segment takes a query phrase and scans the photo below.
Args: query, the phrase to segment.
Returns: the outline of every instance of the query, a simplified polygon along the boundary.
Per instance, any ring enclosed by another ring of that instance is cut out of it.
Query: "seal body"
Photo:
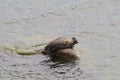
[[[75,60],[79,58],[80,56],[76,50],[72,49],[62,49],[57,51],[56,51],[50,54],[50,57],[53,58],[58,58],[56,59],[60,58],[63,58],[69,60]]]
[[[57,51],[56,51],[53,53],[49,55],[51,60],[54,62],[61,63],[75,62],[76,62],[76,59],[77,61],[80,57],[79,53],[75,50],[73,49],[62,49]]]
[[[71,48],[71,50],[74,46],[74,45],[78,43],[77,39],[74,37],[69,38],[63,37],[59,37],[61,38],[58,38],[52,41],[45,47],[45,51],[52,52],[53,52],[63,49]]]

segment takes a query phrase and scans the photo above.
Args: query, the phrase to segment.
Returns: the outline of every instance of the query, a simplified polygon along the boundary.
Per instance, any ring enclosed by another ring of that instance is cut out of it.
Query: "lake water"
[[[0,80],[119,80],[120,78],[120,26],[120,0],[0,0],[0,47],[2,48],[0,51]],[[54,62],[49,62],[47,57],[39,54],[38,55],[22,56],[16,54],[6,49],[3,50],[4,47],[11,48],[16,47],[23,48],[27,48],[33,45],[43,43],[47,43],[55,38],[59,37],[61,36],[70,36],[68,37],[74,36],[78,39],[79,43],[74,47],[79,51],[81,56],[80,60],[78,60],[74,63],[65,64],[61,64],[56,67]]]

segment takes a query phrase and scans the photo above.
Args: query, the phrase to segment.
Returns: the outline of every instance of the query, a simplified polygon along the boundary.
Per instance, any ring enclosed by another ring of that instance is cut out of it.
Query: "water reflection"
[[[67,63],[63,62],[65,63],[54,62],[50,59],[46,60],[45,60],[39,63],[42,65],[44,65],[49,67],[49,69],[46,69],[49,71],[49,75],[50,73],[53,77],[54,76],[55,79],[69,80],[70,79],[79,80],[80,78],[83,79],[87,77],[87,76],[83,71],[83,69],[82,71],[80,67],[79,64],[80,66],[79,61],[69,62],[70,63],[66,62]]]

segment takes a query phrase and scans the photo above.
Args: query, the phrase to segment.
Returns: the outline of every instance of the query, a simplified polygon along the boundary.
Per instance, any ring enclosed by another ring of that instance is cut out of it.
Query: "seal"
[[[66,37],[68,38],[64,37],[59,37],[61,38],[58,38],[52,41],[45,47],[45,51],[48,52],[53,52],[63,49],[67,49],[68,48],[73,49],[74,45],[78,43],[77,39],[74,37],[68,37],[70,38]]]

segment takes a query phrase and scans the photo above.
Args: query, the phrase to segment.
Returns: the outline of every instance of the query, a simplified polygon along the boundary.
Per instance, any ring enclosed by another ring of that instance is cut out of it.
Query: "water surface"
[[[120,44],[120,26],[119,28],[120,22],[120,1],[118,0],[73,0],[38,0],[0,0],[0,48],[6,47],[15,48],[13,47],[27,48],[31,48],[31,46],[41,43],[47,43],[55,38],[62,36],[74,36],[78,39],[79,43],[75,48],[79,51],[81,56],[80,60],[76,61],[76,63],[66,64],[61,64],[54,67],[55,63],[48,61],[48,57],[39,54],[37,55],[25,56],[21,56],[14,53],[8,50],[0,50],[0,80],[8,80],[12,79],[17,80],[119,80],[120,70]]]

